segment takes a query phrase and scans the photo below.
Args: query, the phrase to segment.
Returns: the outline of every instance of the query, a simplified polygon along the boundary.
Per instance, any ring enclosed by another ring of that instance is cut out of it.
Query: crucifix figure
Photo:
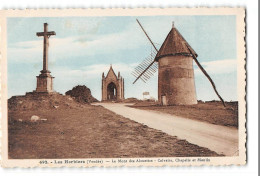
[[[55,35],[57,34],[53,31],[49,31],[48,33],[48,23],[44,23],[44,32],[38,32],[35,34],[39,37],[42,36],[44,37],[43,50],[43,68],[42,72],[48,72],[48,52],[49,42],[49,38],[51,35]]]
[[[43,50],[43,70],[42,70],[40,75],[38,76],[37,77],[37,85],[36,92],[49,93],[54,92],[53,89],[53,78],[55,78],[50,75],[50,71],[48,69],[48,52],[49,42],[49,38],[51,35],[55,35],[57,34],[53,31],[48,31],[48,24],[46,23],[44,23],[44,32],[38,32],[35,34],[39,37],[42,36],[44,37]]]

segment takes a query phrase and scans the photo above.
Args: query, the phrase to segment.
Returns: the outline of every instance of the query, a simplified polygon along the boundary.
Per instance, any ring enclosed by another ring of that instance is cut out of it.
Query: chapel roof
[[[110,68],[106,76],[106,79],[109,75],[114,76],[117,78],[117,77],[112,67],[112,65],[110,65]]]

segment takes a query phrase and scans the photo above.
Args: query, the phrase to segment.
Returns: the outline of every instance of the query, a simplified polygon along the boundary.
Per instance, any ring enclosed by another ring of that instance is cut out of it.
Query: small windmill
[[[147,58],[140,64],[136,67],[132,74],[137,78],[133,83],[133,84],[139,79],[145,82],[158,70],[158,100],[161,104],[166,105],[174,105],[183,104],[181,105],[197,104],[197,100],[196,96],[194,76],[193,59],[200,69],[209,80],[215,92],[225,107],[225,103],[221,96],[220,96],[212,79],[198,61],[197,58],[197,54],[174,26],[174,22],[170,31],[160,49],[158,50],[153,42],[144,29],[140,22],[136,19],[137,23],[138,23],[152,45],[155,50],[151,52],[151,55]]]

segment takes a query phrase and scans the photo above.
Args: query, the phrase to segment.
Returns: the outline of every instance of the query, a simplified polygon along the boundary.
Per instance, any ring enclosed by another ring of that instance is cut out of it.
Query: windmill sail
[[[158,64],[155,59],[154,59],[158,51],[158,50],[155,45],[150,38],[142,26],[138,19],[136,19],[137,23],[138,23],[145,34],[152,45],[154,49],[154,51],[152,48],[151,52],[150,56],[149,56],[140,64],[136,67],[132,74],[136,77],[136,80],[132,83],[134,84],[139,78],[144,82],[145,82],[156,72],[158,68]]]
[[[132,73],[132,75],[136,77],[136,81],[135,79],[134,84],[139,78],[144,82],[146,82],[149,78],[155,74],[158,68],[158,64],[154,59],[156,55],[156,54],[153,50],[150,55],[144,59],[142,63],[141,63],[136,67]]]

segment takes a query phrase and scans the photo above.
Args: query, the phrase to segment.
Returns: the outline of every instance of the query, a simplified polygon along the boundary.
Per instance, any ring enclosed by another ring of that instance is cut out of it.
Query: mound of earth
[[[82,103],[87,103],[98,102],[98,100],[91,95],[91,90],[87,87],[83,85],[84,86],[79,85],[73,88],[73,89],[66,92],[65,94],[70,96],[74,98],[75,98],[76,101]]]
[[[182,157],[205,156],[218,156],[218,154],[208,149],[190,143],[184,140],[179,140],[176,136],[171,136],[163,132],[149,127],[118,115],[100,106],[92,106],[85,104],[81,108],[63,109],[59,108],[55,110],[51,109],[47,110],[40,109],[32,111],[14,111],[9,114],[9,117],[14,120],[9,120],[8,127],[8,153],[9,159],[40,159],[95,158],[119,158],[158,157]],[[36,115],[49,120],[36,123],[27,121],[32,115]],[[22,121],[17,120],[22,118]]]
[[[11,111],[26,111],[30,110],[49,109],[68,108],[78,107],[81,105],[69,96],[65,96],[58,93],[54,93],[50,94],[46,93],[38,93],[34,92],[32,93],[28,93],[24,96],[14,96],[9,99],[8,100],[8,110]]]
[[[153,106],[158,106],[159,105],[158,102],[152,101],[141,101],[143,102],[138,102],[133,105],[135,107],[140,107]]]
[[[143,101],[136,98],[131,97],[126,99],[122,102],[127,103],[136,103],[141,101]]]

